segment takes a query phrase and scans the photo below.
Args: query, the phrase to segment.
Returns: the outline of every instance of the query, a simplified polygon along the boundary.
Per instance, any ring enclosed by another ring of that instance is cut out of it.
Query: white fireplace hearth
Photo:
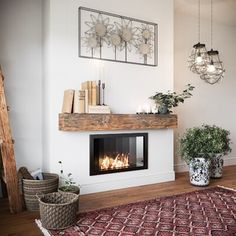
[[[63,164],[64,172],[71,172],[74,179],[81,187],[81,194],[85,194],[131,187],[152,184],[174,180],[175,176],[173,164],[173,129],[161,129],[159,130],[142,130],[142,133],[148,133],[148,168],[134,171],[110,173],[102,175],[90,175],[90,147],[89,143],[91,134],[94,135],[101,134],[101,131],[97,132],[84,132],[80,133],[76,132],[60,132],[59,137],[61,145],[60,150],[66,142],[67,147],[65,151],[61,153]],[[118,132],[104,131],[103,134],[114,134],[129,133],[133,135],[134,131],[127,131]]]

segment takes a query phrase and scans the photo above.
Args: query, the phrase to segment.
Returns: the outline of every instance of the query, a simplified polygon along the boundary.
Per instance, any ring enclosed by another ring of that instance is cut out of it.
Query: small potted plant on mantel
[[[190,84],[188,84],[186,89],[181,92],[183,93],[177,94],[176,92],[172,92],[168,91],[167,93],[158,92],[153,96],[149,97],[150,99],[154,101],[158,109],[158,113],[161,114],[168,114],[172,112],[170,109],[173,107],[179,106],[178,105],[179,103],[183,103],[186,98],[190,98],[192,96],[191,92],[194,88],[195,87]]]
[[[65,178],[64,172],[62,166],[62,161],[58,161],[58,162],[60,165],[61,166],[60,171],[60,177],[63,183],[58,189],[59,192],[68,192],[78,194],[80,193],[80,187],[76,185],[75,186],[76,182],[74,182],[72,177],[72,173],[68,173]]]

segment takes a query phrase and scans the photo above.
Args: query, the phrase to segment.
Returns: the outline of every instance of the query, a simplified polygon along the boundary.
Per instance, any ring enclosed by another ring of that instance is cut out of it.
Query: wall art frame
[[[149,66],[157,66],[158,50],[157,40],[158,34],[158,25],[155,23],[137,19],[107,12],[84,7],[80,6],[78,10],[78,41],[79,57],[83,58],[96,59],[117,62]]]

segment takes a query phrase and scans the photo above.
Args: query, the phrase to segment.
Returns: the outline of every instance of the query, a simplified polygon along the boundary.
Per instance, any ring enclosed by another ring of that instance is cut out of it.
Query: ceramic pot
[[[159,115],[160,114],[168,114],[169,113],[168,110],[167,106],[163,105],[160,105],[158,108]]]
[[[224,160],[223,159],[223,155],[221,154],[217,154],[211,158],[211,162],[210,171],[211,175],[209,176],[212,178],[221,178],[222,176]]]
[[[198,186],[206,186],[209,184],[210,174],[210,160],[208,159],[203,158],[199,157],[201,158],[195,158],[190,162],[189,167],[189,172],[190,180],[191,184]]]

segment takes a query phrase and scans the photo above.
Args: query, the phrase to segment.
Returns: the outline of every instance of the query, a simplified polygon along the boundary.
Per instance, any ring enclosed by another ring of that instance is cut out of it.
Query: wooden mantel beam
[[[59,116],[59,130],[64,131],[94,131],[111,130],[109,131],[116,130],[150,130],[168,128],[177,128],[177,115],[167,115],[145,114],[80,114],[60,113]]]

